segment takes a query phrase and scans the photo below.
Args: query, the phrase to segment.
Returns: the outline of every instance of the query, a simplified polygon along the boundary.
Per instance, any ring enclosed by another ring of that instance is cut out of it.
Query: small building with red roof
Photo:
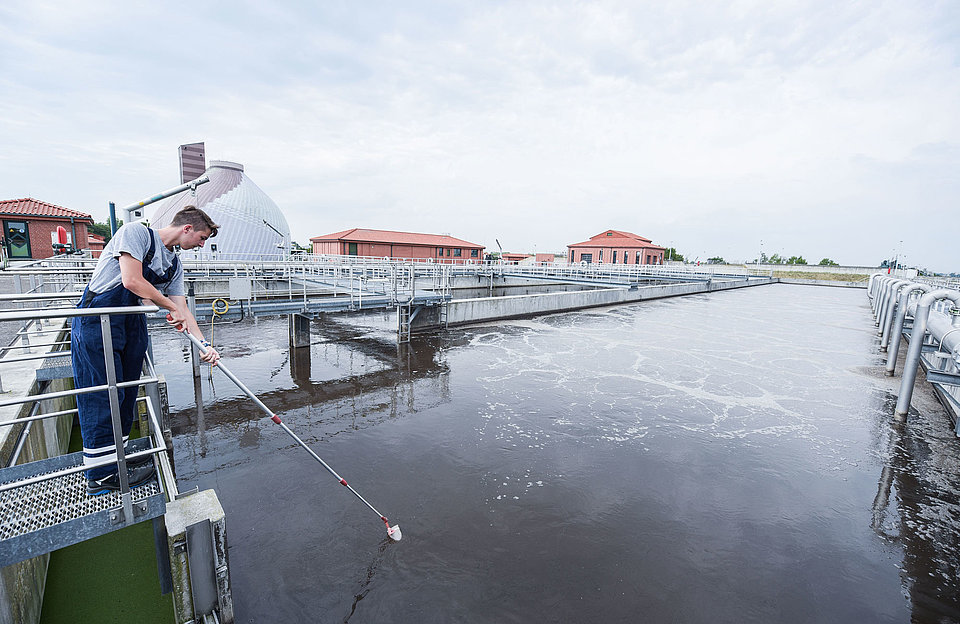
[[[663,264],[664,247],[656,245],[649,239],[629,232],[614,230],[606,230],[584,242],[568,245],[568,259],[570,263],[584,262],[588,264],[593,263],[601,263],[635,265],[644,264]]]
[[[105,246],[106,242],[103,236],[92,234],[88,234],[88,246],[91,251],[91,256],[98,259]]]
[[[430,260],[443,263],[459,263],[478,262],[482,260],[484,246],[446,235],[355,228],[348,230],[311,238],[312,253],[316,254],[371,257],[397,259]]]
[[[528,259],[534,257],[530,254],[520,253],[503,252],[500,257],[503,262],[507,263],[518,264]]]
[[[58,242],[58,227],[63,227],[66,235],[67,243],[72,249],[86,249],[90,247],[88,240],[88,226],[95,223],[91,215],[31,198],[0,200],[0,217],[2,221],[3,245],[6,256],[12,260],[44,259],[55,255],[53,244]]]

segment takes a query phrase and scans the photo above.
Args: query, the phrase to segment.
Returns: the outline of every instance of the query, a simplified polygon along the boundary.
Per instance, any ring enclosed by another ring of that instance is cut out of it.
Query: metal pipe
[[[881,347],[881,352],[886,352],[892,321],[893,313],[898,301],[898,290],[903,287],[908,286],[912,283],[905,280],[899,280],[891,285],[891,292],[886,305],[882,311],[880,322]]]
[[[58,318],[81,316],[92,316],[122,314],[146,314],[158,312],[160,308],[154,305],[149,306],[131,306],[96,308],[66,308],[19,312],[0,312],[0,321]]]
[[[66,397],[81,394],[103,391],[108,389],[108,385],[101,385],[54,392],[43,395],[30,395],[13,399],[6,399],[0,400],[0,407],[4,407],[34,402],[35,401]],[[159,381],[159,379],[155,377],[116,383],[117,388],[126,388]],[[17,424],[17,419],[10,421],[0,421],[0,427],[13,425]]]
[[[3,364],[14,363],[42,359],[64,357],[68,357],[73,354],[69,351],[50,351],[45,353],[20,356],[5,357],[2,361]]]
[[[143,207],[150,204],[185,191],[194,189],[199,185],[210,181],[209,175],[203,175],[198,178],[187,183],[177,186],[145,199],[127,206],[122,209],[126,215],[126,222],[128,223],[133,220],[134,213]],[[136,216],[142,218],[142,213]]]
[[[899,282],[902,280],[891,278],[884,281],[882,289],[882,295],[879,301],[875,315],[876,319],[875,325],[879,328],[881,326],[888,301],[891,297],[891,293]],[[882,330],[878,329],[878,335],[882,335]]]
[[[878,308],[880,304],[884,286],[889,277],[881,275],[874,283],[874,292],[871,301],[871,307],[875,321],[876,321]]]
[[[890,276],[886,276],[880,279],[879,295],[875,303],[875,316],[876,324],[879,325],[880,317],[888,298],[891,287],[894,283],[899,281],[899,278]]]
[[[116,210],[114,202],[108,202],[109,212],[109,225],[110,229],[111,237],[116,234],[117,229]]]
[[[944,289],[940,289],[927,293],[921,297],[916,309],[914,324],[906,359],[895,412],[897,416],[905,416],[909,410],[924,340],[927,328],[930,310],[933,303],[941,299],[949,299],[954,302],[955,307],[960,307],[960,291]]]
[[[133,518],[132,499],[130,493],[129,476],[127,470],[127,463],[120,417],[119,397],[114,357],[110,316],[100,316],[101,335],[104,352],[105,369],[108,397],[114,441],[118,462],[118,473],[122,506],[126,520],[130,522]]]
[[[877,273],[871,274],[868,280],[868,286],[867,291],[868,297],[872,302],[875,297],[875,289],[877,281],[877,278],[882,277],[884,273],[878,272]]]
[[[900,296],[900,300],[889,339],[888,352],[885,375],[892,376],[895,374],[895,369],[898,356],[899,347],[902,341],[902,335],[905,318],[910,306],[909,300],[913,293],[919,291],[926,293],[932,292],[933,288],[926,284],[918,283],[914,283],[901,290]]]
[[[117,460],[110,458],[83,465],[83,464],[77,466],[39,475],[34,477],[4,483],[0,485],[0,493],[65,476],[82,472],[89,469],[106,466],[113,466],[117,465]],[[126,454],[127,460],[133,460],[152,455],[167,450],[163,447],[152,447],[145,450]]]
[[[42,293],[20,294],[0,294],[0,302],[5,301],[42,300],[60,300],[72,298],[77,300],[82,296],[82,292],[59,292],[55,293]]]
[[[41,402],[36,402],[33,406],[31,413],[17,437],[15,447],[7,463],[7,468],[16,464],[29,436],[32,427],[32,423],[41,407]],[[38,388],[39,393],[43,393],[50,383],[49,381],[43,381]]]

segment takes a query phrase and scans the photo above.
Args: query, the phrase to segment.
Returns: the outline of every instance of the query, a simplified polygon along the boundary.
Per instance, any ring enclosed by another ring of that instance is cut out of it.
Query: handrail
[[[137,314],[148,314],[157,312],[161,309],[155,305],[128,306],[95,308],[66,308],[18,311],[0,311],[0,322],[6,321],[59,318],[83,316],[122,315]]]
[[[107,391],[110,398],[109,403],[116,457],[101,460],[76,467],[45,474],[0,485],[0,492],[14,489],[99,467],[114,465],[118,467],[121,502],[124,515],[129,519],[134,518],[132,498],[127,472],[127,461],[166,449],[156,442],[161,434],[154,415],[151,422],[153,431],[149,434],[152,439],[151,448],[143,451],[127,454],[123,444],[117,391],[121,388],[153,383],[160,380],[155,376],[123,382],[117,380],[112,350],[111,324],[109,318],[113,315],[146,314],[158,312],[160,308],[154,305],[119,306],[118,307],[0,312],[0,321],[16,321],[43,318],[60,318],[97,316],[100,320],[101,339],[104,346],[104,363],[107,383],[97,386],[33,395],[0,401],[0,407],[4,407],[42,401],[87,393]],[[25,420],[16,418],[0,423],[0,427],[31,423],[36,420],[61,416],[72,413],[71,409],[61,413],[37,415],[34,410]],[[46,356],[63,356],[65,352],[49,352]],[[8,362],[21,361],[24,358],[6,358]]]
[[[78,298],[82,296],[83,292],[59,292],[57,293],[35,293],[13,294],[0,294],[0,302],[7,301],[15,301],[29,300],[33,301],[38,300],[60,300],[68,298]]]
[[[31,395],[21,398],[0,400],[0,408],[14,405],[23,404],[50,399],[108,390],[111,386],[108,383],[103,385],[93,386],[49,393],[42,395]],[[115,386],[118,388],[124,388],[151,383],[159,381],[159,378],[154,376],[125,382],[117,382]],[[0,426],[15,424],[18,419],[11,421],[0,421]]]

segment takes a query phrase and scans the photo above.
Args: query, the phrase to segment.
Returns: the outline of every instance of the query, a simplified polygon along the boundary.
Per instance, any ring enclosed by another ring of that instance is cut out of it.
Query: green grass
[[[866,282],[870,279],[868,275],[857,274],[827,273],[781,270],[773,270],[773,277],[780,278],[817,280],[824,281],[861,282]]]
[[[45,624],[88,622],[108,623],[169,624],[174,622],[172,595],[161,596],[157,570],[152,522],[146,521],[51,553],[40,623]],[[71,439],[70,452],[80,450],[82,445],[79,428],[75,426]],[[137,432],[131,431],[131,437],[135,437]]]

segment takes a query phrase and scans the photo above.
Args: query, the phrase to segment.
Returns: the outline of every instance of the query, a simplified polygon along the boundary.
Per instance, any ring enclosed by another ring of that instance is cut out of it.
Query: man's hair
[[[202,229],[210,231],[210,238],[215,237],[218,231],[219,225],[215,224],[208,214],[195,206],[188,205],[175,214],[171,222],[172,226],[192,225],[194,229],[200,230]]]

